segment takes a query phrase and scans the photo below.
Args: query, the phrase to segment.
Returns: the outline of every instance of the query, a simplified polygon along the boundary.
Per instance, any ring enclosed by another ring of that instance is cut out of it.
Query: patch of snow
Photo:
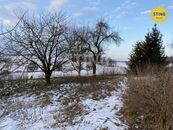
[[[173,68],[173,64],[171,63],[170,63],[166,66],[169,68]]]
[[[81,124],[79,128],[82,130],[84,129],[87,130],[91,130],[90,128],[92,127],[92,130],[96,129],[105,128],[107,128],[111,130],[124,130],[124,126],[120,124],[122,124],[122,123],[119,119],[115,113],[117,113],[121,107],[122,105],[122,103],[117,96],[114,95],[115,93],[113,95],[102,100],[97,101],[90,99],[86,99],[88,100],[83,101],[83,105],[84,105],[89,114],[85,116],[84,117]],[[88,127],[89,125],[89,129]],[[116,124],[118,125],[115,125]]]
[[[70,127],[66,130],[73,130],[71,129],[78,130],[100,130],[100,128],[106,128],[110,130],[123,130],[127,129],[127,125],[122,123],[121,119],[120,121],[119,111],[123,105],[122,100],[122,95],[124,92],[126,88],[126,80],[128,79],[126,79],[121,82],[120,82],[119,86],[120,88],[116,91],[112,92],[112,95],[101,100],[85,99],[82,103],[88,113],[87,115],[82,116],[77,119],[80,123],[72,127]]]
[[[0,123],[0,129],[3,130],[17,130],[17,128],[18,122],[12,119],[12,118],[8,118],[6,119]]]
[[[128,127],[120,120],[120,115],[119,111],[123,105],[121,96],[125,89],[126,88],[125,81],[124,82],[120,82],[120,87],[117,91],[113,91],[111,96],[109,96],[103,99],[98,100],[94,100],[88,97],[87,99],[82,99],[81,103],[84,108],[87,112],[88,114],[84,113],[83,115],[77,116],[74,120],[75,124],[71,125],[67,122],[63,122],[61,127],[60,125],[56,128],[51,127],[55,124],[56,124],[56,120],[55,116],[59,119],[63,118],[63,114],[59,111],[62,109],[62,105],[59,99],[63,91],[67,90],[71,90],[70,89],[71,86],[78,87],[78,84],[64,84],[61,86],[59,90],[50,91],[45,93],[50,99],[51,103],[45,106],[42,106],[40,102],[44,96],[44,93],[41,93],[40,96],[32,95],[26,95],[18,97],[14,97],[8,101],[4,101],[1,105],[6,103],[8,106],[8,103],[6,102],[10,102],[9,106],[11,111],[6,115],[0,118],[0,129],[3,130],[18,130],[22,129],[29,130],[63,130],[61,129],[70,130],[100,130],[100,128],[107,128],[111,130],[124,130]],[[68,93],[67,92],[64,96],[68,97]],[[21,109],[21,105],[22,103],[22,107]],[[0,114],[2,110],[0,110]],[[64,128],[64,124],[66,125]]]

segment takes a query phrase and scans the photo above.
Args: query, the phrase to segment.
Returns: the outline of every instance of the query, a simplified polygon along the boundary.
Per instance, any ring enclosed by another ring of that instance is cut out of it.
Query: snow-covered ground
[[[127,66],[126,62],[118,62],[115,64],[116,65],[111,67],[109,66],[97,65],[96,75],[97,73],[97,75],[108,74],[125,74],[126,72]],[[1,77],[3,80],[3,78],[8,79],[15,79],[28,78],[32,77],[33,78],[44,78],[44,74],[43,72],[39,70],[35,72],[27,72],[22,70],[25,70],[24,67],[21,67],[19,68],[14,72],[5,77]],[[77,72],[72,69],[70,65],[67,65],[63,71],[54,71],[52,75],[52,77],[56,77],[73,76],[77,76],[78,74]],[[85,69],[81,71],[81,75],[84,76],[88,76],[92,75],[92,70],[88,70],[88,71]]]
[[[120,120],[121,116],[119,111],[123,104],[122,101],[122,95],[126,88],[126,80],[124,80],[119,82],[118,88],[110,92],[110,95],[107,95],[106,97],[95,100],[92,97],[92,93],[86,96],[78,95],[75,92],[80,85],[81,84],[76,83],[62,84],[59,89],[43,92],[39,95],[30,94],[26,94],[19,96],[15,96],[5,100],[0,100],[1,104],[0,105],[0,130],[99,130],[102,128],[106,128],[109,130],[124,130],[128,127]],[[66,109],[66,113],[71,114],[71,109],[75,108],[74,112],[77,111],[83,111],[78,114],[75,117],[70,123],[67,117],[69,117],[65,114],[64,109],[69,107],[69,105],[73,107],[70,109]],[[71,99],[71,95],[79,97],[80,101],[76,99]],[[76,104],[81,106],[83,109],[77,109]],[[70,102],[66,102],[65,98],[72,101]],[[105,90],[102,90],[104,95],[106,93]]]

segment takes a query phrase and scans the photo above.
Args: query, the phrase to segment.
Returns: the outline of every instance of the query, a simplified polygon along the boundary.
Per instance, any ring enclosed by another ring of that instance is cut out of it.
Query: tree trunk
[[[93,75],[96,75],[96,69],[97,57],[96,55],[93,55],[93,60],[94,60],[92,64],[93,64]]]
[[[99,53],[98,58],[98,63],[101,63],[101,55]]]
[[[96,75],[96,64],[97,63],[93,62],[93,75]]]
[[[49,72],[45,72],[45,77],[46,83],[47,85],[51,84],[51,74],[53,73]]]
[[[81,75],[81,71],[78,71],[78,75],[80,78]]]

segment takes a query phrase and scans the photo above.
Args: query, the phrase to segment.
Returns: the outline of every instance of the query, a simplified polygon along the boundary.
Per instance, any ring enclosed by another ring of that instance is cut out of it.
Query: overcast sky
[[[89,24],[95,23],[97,19],[103,18],[108,21],[111,27],[119,32],[121,36],[124,40],[119,47],[112,45],[108,48],[107,55],[108,56],[118,60],[127,60],[130,52],[136,41],[143,40],[146,33],[150,31],[154,24],[150,17],[150,12],[154,7],[159,6],[164,6],[167,10],[169,15],[167,21],[163,23],[158,25],[158,27],[163,35],[164,44],[166,53],[168,56],[173,55],[173,48],[170,48],[170,45],[173,40],[173,0],[0,0],[0,20],[1,24],[6,25],[13,25],[16,21],[15,13],[21,13],[27,10],[32,13],[36,14],[42,11],[52,11],[63,10],[67,15],[72,16],[73,20],[78,24],[86,24],[91,23]]]

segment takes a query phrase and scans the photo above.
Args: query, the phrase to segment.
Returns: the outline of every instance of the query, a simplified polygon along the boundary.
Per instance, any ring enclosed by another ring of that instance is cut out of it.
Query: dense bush
[[[129,77],[128,82],[128,89],[123,98],[124,104],[123,109],[124,117],[127,122],[129,126],[129,130],[173,130],[173,79],[173,75],[169,72],[165,70],[162,70],[155,72],[153,70],[149,70],[147,75],[140,76],[136,77],[133,76]]]

